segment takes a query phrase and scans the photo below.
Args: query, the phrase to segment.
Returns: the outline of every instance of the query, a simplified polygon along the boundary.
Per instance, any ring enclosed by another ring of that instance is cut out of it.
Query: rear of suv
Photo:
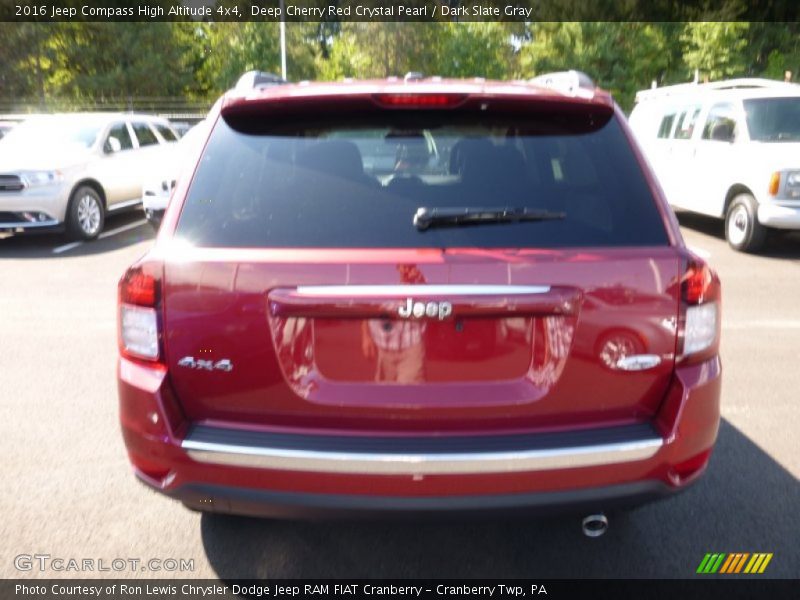
[[[573,72],[527,83],[425,80],[288,85],[227,95],[209,117],[209,137],[176,188],[154,248],[128,269],[119,284],[119,389],[122,429],[133,469],[143,482],[195,509],[264,516],[539,509],[598,510],[670,495],[697,480],[707,464],[718,430],[720,386],[720,286],[714,271],[685,248],[672,213],[610,96]]]

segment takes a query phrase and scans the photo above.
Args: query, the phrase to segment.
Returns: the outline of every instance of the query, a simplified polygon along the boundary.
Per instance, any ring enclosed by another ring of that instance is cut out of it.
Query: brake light
[[[127,271],[120,282],[119,287],[119,301],[122,303],[154,307],[157,301],[156,293],[157,289],[157,283],[156,278],[152,275],[145,273],[141,267],[134,267]]]
[[[405,108],[446,108],[458,106],[465,101],[467,95],[461,94],[443,94],[421,93],[385,93],[374,95],[375,101],[383,106]]]
[[[768,189],[768,193],[772,196],[777,196],[779,190],[780,184],[780,172],[773,172],[770,178]]]
[[[121,279],[119,285],[119,347],[122,354],[129,357],[151,361],[156,361],[160,358],[159,326],[157,308],[159,297],[160,278],[153,273],[155,267],[151,265],[131,267]]]
[[[681,294],[683,306],[682,333],[682,357],[699,361],[708,358],[718,351],[720,332],[720,296],[721,290],[718,277],[704,262],[691,260],[681,281]]]
[[[682,292],[683,300],[689,304],[699,304],[703,302],[709,294],[713,280],[712,272],[706,264],[693,264],[689,265],[682,281]]]

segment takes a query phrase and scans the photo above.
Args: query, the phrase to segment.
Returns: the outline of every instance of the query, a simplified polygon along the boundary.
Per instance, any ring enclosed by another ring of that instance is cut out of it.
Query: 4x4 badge
[[[191,356],[182,357],[178,362],[178,366],[199,370],[203,370],[212,371],[216,370],[226,372],[232,371],[233,367],[232,362],[228,359],[222,359],[215,362],[212,360],[196,359]]]
[[[398,307],[398,315],[403,318],[421,318],[425,316],[433,318],[437,316],[439,320],[443,320],[452,314],[453,310],[452,304],[446,301],[438,302],[416,302],[411,298],[407,298],[404,306]]]

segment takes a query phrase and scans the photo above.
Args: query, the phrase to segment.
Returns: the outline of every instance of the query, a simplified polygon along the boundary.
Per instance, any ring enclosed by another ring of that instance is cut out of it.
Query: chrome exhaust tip
[[[607,517],[601,513],[587,516],[582,521],[582,532],[586,537],[595,538],[602,536],[607,530],[609,525]]]

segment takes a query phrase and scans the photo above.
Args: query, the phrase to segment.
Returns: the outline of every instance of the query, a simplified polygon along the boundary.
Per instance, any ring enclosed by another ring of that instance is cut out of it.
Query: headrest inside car
[[[326,140],[315,144],[299,152],[296,159],[297,166],[342,178],[356,180],[364,176],[362,157],[358,148],[353,142],[342,140]]]

